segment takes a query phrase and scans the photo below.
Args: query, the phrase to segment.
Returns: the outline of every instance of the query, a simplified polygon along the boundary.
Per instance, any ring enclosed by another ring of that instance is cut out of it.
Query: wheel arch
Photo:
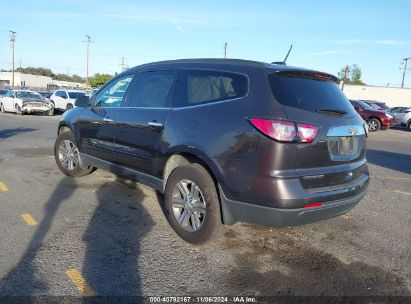
[[[164,189],[168,178],[174,169],[180,166],[189,164],[194,163],[198,163],[204,167],[208,172],[217,186],[217,182],[221,176],[217,165],[203,153],[201,151],[194,149],[186,150],[188,149],[182,149],[180,150],[176,149],[168,154],[166,163],[165,163],[162,175],[163,175],[163,179]]]

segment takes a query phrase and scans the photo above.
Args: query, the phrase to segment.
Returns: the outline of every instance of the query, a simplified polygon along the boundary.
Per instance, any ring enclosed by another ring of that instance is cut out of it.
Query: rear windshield
[[[81,97],[85,95],[85,93],[81,92],[68,92],[69,98],[71,99],[75,99],[79,97]]]
[[[327,80],[299,77],[287,75],[281,75],[274,73],[268,75],[270,86],[275,99],[280,103],[286,106],[315,112],[321,110],[335,110],[353,114],[353,109],[348,100],[339,88],[337,84],[331,81]]]
[[[374,110],[374,108],[372,107],[367,103],[361,100],[358,100],[356,101],[358,105],[362,107],[363,109],[370,110]]]

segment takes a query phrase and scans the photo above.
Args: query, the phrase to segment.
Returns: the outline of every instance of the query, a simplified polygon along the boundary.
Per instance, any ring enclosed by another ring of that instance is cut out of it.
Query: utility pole
[[[343,82],[342,85],[341,89],[343,92],[345,84],[348,74],[349,70],[349,69],[348,65],[346,65],[344,72]]]
[[[121,70],[122,72],[128,69],[127,63],[126,62],[126,58],[122,57],[120,59],[120,64],[119,64],[121,68]]]
[[[411,57],[407,57],[409,58],[404,58],[403,60],[405,64],[403,74],[401,88],[405,87],[404,86],[405,79],[405,75],[407,70],[407,66],[408,60],[411,60]]]
[[[227,42],[225,42],[224,47],[224,59],[226,59],[227,55],[227,49],[228,45]]]
[[[11,30],[9,30],[10,36],[10,42],[12,50],[12,86],[14,89],[14,68],[15,64],[14,59],[15,46],[16,32]]]
[[[87,43],[87,52],[86,69],[86,86],[88,89],[89,85],[89,53],[90,43],[93,43],[92,39],[90,35],[86,35],[87,40],[85,41],[83,41]]]

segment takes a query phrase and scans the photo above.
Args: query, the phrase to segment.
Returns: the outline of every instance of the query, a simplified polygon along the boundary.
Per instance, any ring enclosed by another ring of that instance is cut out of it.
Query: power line
[[[11,30],[9,30],[10,38],[10,43],[12,50],[12,87],[14,87],[14,68],[15,64],[14,59],[15,48],[16,32]]]
[[[407,69],[408,60],[410,60],[411,58],[411,57],[407,57],[409,58],[404,58],[403,61],[405,65],[403,71],[402,81],[401,88],[405,87],[404,86],[405,78],[405,76]]]

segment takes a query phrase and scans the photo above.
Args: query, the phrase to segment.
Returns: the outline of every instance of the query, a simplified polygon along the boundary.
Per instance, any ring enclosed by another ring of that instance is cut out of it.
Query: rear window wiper
[[[347,112],[343,110],[336,109],[332,109],[320,108],[321,109],[317,109],[316,112],[327,114],[336,115],[340,116],[341,115],[347,114]]]

